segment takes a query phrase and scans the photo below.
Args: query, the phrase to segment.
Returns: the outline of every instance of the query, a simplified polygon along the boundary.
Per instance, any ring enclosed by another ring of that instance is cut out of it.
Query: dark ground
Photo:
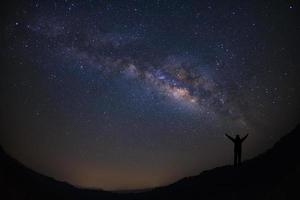
[[[235,168],[231,166],[224,166],[203,172],[197,176],[185,178],[171,185],[144,192],[131,194],[127,193],[120,194],[102,191],[83,189],[79,189],[67,183],[57,181],[49,177],[37,173],[27,168],[4,152],[2,147],[0,153],[0,199],[40,199],[75,199],[109,199],[181,199],[255,199],[300,199],[300,196],[298,191],[300,178],[300,157],[298,154],[300,151],[299,139],[300,133],[300,124],[292,132],[286,135],[269,150],[253,159],[244,162],[242,166]]]

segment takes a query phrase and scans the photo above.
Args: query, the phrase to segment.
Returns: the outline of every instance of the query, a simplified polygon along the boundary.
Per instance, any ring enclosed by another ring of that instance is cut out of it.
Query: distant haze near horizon
[[[0,143],[8,153],[35,171],[78,186],[108,190],[129,190],[150,188],[169,184],[184,177],[198,174],[204,170],[232,163],[233,144],[224,135],[249,134],[243,145],[243,159],[249,159],[269,148],[283,135],[293,129],[300,119],[299,38],[299,4],[292,1],[239,1],[235,2],[178,0],[134,1],[39,1],[29,0],[25,1],[12,1],[5,5],[5,15],[2,28],[4,42],[1,46],[2,63],[1,82],[1,126]]]

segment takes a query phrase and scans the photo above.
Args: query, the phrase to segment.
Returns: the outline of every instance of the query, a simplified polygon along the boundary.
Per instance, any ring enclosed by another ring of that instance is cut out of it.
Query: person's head
[[[240,136],[237,134],[235,138],[238,139],[240,139]]]

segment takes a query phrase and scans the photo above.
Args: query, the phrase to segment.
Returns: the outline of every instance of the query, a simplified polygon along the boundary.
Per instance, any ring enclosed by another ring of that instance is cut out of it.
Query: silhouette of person
[[[236,167],[240,165],[241,163],[242,146],[242,142],[248,137],[248,134],[242,138],[237,134],[235,138],[232,137],[227,134],[225,134],[234,144],[234,166]]]

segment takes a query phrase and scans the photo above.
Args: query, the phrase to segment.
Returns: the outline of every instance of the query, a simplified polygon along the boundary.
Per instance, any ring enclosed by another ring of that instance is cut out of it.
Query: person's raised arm
[[[234,138],[233,138],[227,134],[224,135],[230,139],[230,140],[234,142]]]
[[[244,141],[248,136],[248,134],[242,138],[241,141]]]

